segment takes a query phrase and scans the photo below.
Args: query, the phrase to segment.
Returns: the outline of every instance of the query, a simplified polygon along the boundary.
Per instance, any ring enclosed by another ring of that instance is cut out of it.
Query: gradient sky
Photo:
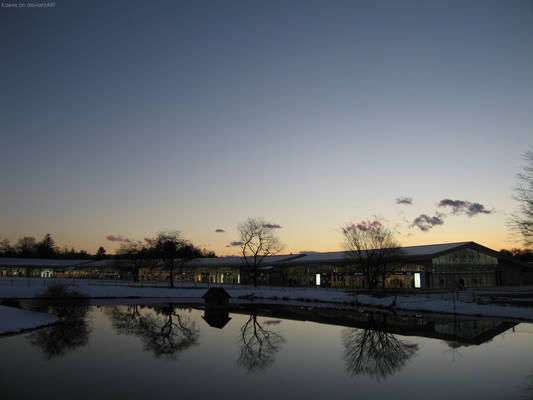
[[[287,252],[342,250],[341,225],[377,217],[396,231],[402,245],[409,245],[472,240],[495,249],[517,246],[505,224],[515,205],[511,195],[524,153],[533,143],[533,1],[153,1],[58,1],[49,9],[0,8],[0,163],[1,173],[0,236],[14,241],[25,234],[39,238],[49,231],[59,244],[95,251],[102,244],[110,253],[120,244],[105,239],[110,234],[141,240],[163,229],[176,229],[199,246],[215,250],[217,254],[235,254],[238,249],[225,247],[237,237],[236,224],[253,215],[283,226],[278,232]],[[437,205],[444,198],[482,204],[490,213],[468,216]],[[441,211],[444,223],[424,232],[410,224],[422,213],[431,217]],[[413,205],[395,204],[399,196],[412,197]]]

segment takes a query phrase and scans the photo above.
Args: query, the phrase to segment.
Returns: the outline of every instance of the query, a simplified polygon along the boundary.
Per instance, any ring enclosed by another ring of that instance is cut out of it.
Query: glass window
[[[414,284],[415,288],[421,288],[421,274],[419,272],[415,272],[417,273],[414,273]]]

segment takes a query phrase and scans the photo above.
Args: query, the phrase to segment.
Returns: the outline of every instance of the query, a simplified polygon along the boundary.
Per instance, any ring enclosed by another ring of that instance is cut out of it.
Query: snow
[[[236,302],[239,298],[245,297],[252,300],[267,300],[287,304],[317,302],[327,303],[331,306],[351,305],[377,307],[398,310],[497,317],[533,320],[533,308],[496,304],[479,304],[474,302],[474,295],[516,293],[517,291],[530,294],[533,300],[533,286],[494,288],[487,290],[478,289],[459,292],[459,299],[454,302],[451,293],[430,293],[424,292],[379,298],[364,294],[359,294],[352,289],[275,287],[264,286],[256,287],[244,285],[217,285],[186,283],[176,283],[176,288],[169,288],[168,283],[156,282],[137,284],[125,281],[114,281],[63,279],[29,278],[0,278],[0,298],[11,298],[28,299],[42,292],[51,284],[61,282],[68,284],[74,290],[90,298],[101,299],[164,299],[186,301],[200,299],[209,287],[222,286],[232,297],[231,301]]]
[[[24,310],[16,308],[4,306],[0,306],[0,334],[15,333],[23,330],[35,328],[57,322],[58,318],[57,316],[49,314]]]

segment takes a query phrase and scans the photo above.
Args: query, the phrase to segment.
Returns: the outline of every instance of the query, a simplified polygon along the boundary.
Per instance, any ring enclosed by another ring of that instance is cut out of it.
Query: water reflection
[[[523,395],[523,398],[528,399],[533,399],[533,374],[526,376],[526,380],[529,382],[522,388]]]
[[[175,359],[178,353],[194,345],[198,344],[199,334],[199,330],[196,326],[195,322],[177,312],[177,308],[170,304],[162,304],[142,307],[143,313],[137,305],[132,305],[125,308],[114,307],[111,312],[112,324],[119,334],[124,334],[136,336],[142,340],[145,350],[150,352],[157,358]]]
[[[229,311],[227,307],[214,307],[206,306],[204,310],[204,314],[202,318],[204,319],[209,326],[214,327],[222,330],[231,319],[229,316]]]
[[[399,393],[413,399],[431,397],[437,399],[462,399],[476,397],[491,399],[530,398],[532,391],[530,346],[533,325],[525,324],[511,332],[513,322],[444,315],[383,314],[364,309],[336,309],[305,306],[258,305],[255,310],[242,303],[208,310],[197,303],[149,307],[140,305],[91,307],[86,317],[82,307],[79,316],[91,324],[92,333],[62,317],[62,325],[0,338],[0,353],[6,361],[0,369],[2,399],[69,398],[76,392],[78,397],[94,399],[114,393],[127,398],[144,398],[171,399],[178,395],[189,398],[241,398],[252,392],[256,398],[269,399],[280,397],[303,398],[326,398],[334,393],[336,399],[353,399],[355,394],[362,398],[390,398]],[[455,363],[449,357],[451,342],[471,344],[461,349],[465,359]],[[233,318],[220,330],[209,326],[208,321],[215,325],[223,324],[229,318]],[[63,311],[78,320],[75,308]],[[183,383],[176,386],[177,370]],[[179,361],[168,362],[165,358],[175,358]],[[98,384],[86,377],[97,377]],[[35,377],[29,386],[27,377]],[[52,360],[44,359],[43,352]]]
[[[346,372],[350,375],[366,375],[379,381],[393,375],[402,369],[410,358],[414,356],[418,350],[418,345],[398,338],[387,330],[387,315],[383,315],[383,318],[378,326],[374,313],[370,313],[368,317],[368,322],[369,328],[365,329],[352,328],[344,330],[342,335],[345,352],[344,357],[346,364]]]
[[[240,329],[240,350],[237,364],[245,369],[250,373],[255,373],[260,372],[269,367],[274,363],[274,354],[279,351],[284,339],[280,334],[272,330],[267,329],[257,320],[258,308],[254,306],[251,310],[250,316]]]
[[[361,312],[294,306],[220,306],[205,305],[201,318],[211,327],[226,329],[231,318],[229,312],[246,315],[245,321],[238,330],[238,350],[237,365],[251,373],[261,372],[274,364],[276,354],[286,339],[272,326],[280,320],[262,322],[261,317],[311,321],[346,327],[342,334],[344,353],[345,370],[350,376],[365,375],[379,381],[394,375],[406,366],[408,361],[418,353],[418,345],[399,337],[416,336],[443,340],[450,348],[485,343],[515,324],[492,320],[473,320],[445,317],[399,315],[374,312]],[[135,336],[142,340],[145,350],[150,352],[157,358],[175,359],[180,352],[198,344],[200,331],[195,322],[183,315],[182,309],[170,303],[146,306],[135,305],[112,307],[109,312],[114,329],[120,334]]]
[[[42,312],[48,312],[58,315],[59,321],[51,326],[45,327],[34,332],[28,336],[29,342],[43,351],[46,359],[50,359],[58,357],[62,357],[68,352],[87,345],[89,341],[89,336],[91,329],[88,320],[89,301],[83,298],[71,299],[52,298],[38,300],[32,308]]]

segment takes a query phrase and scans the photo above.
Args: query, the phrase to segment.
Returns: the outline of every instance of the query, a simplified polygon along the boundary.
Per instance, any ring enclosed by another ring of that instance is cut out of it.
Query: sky
[[[0,186],[0,239],[51,234],[58,244],[94,252],[100,245],[112,253],[124,239],[144,241],[164,229],[178,230],[196,245],[226,255],[239,253],[230,243],[238,240],[237,224],[254,216],[281,227],[275,229],[287,252],[342,250],[342,225],[377,220],[393,230],[402,246],[471,240],[495,249],[517,247],[517,238],[510,234],[506,221],[517,206],[512,196],[524,152],[533,145],[533,1],[294,1],[92,1],[60,0],[32,8],[23,0],[5,0],[0,9]]]

